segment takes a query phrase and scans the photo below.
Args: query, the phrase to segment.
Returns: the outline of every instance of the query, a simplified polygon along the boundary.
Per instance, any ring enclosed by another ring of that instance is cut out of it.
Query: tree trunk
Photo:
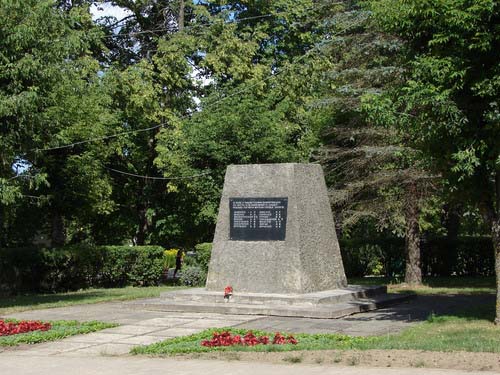
[[[456,241],[458,237],[460,225],[461,216],[460,215],[462,211],[460,207],[454,204],[446,205],[444,206],[445,214],[444,225],[447,231],[447,241]]]
[[[492,226],[492,236],[493,246],[495,254],[495,261],[496,283],[497,292],[496,301],[495,324],[500,325],[500,219],[497,213],[497,218],[493,221]],[[497,210],[498,213],[498,207]]]
[[[179,31],[183,31],[184,27],[185,9],[185,1],[183,0],[179,0],[179,5],[178,24],[178,29]]]
[[[136,234],[136,238],[135,245],[140,246],[141,246],[145,245],[146,237],[148,230],[148,222],[146,213],[148,208],[144,207],[139,207],[137,213],[138,211],[138,217],[139,221],[137,230]]]
[[[63,217],[60,212],[56,210],[53,212],[52,217],[51,240],[51,247],[57,247],[64,246],[66,240],[66,236]]]
[[[420,231],[418,222],[419,212],[418,194],[417,190],[416,183],[411,183],[407,190],[406,209],[405,215],[406,223],[405,241],[406,261],[405,283],[417,285],[422,283],[421,259],[420,242]]]
[[[495,193],[496,207],[494,207],[491,218],[491,233],[495,258],[496,287],[497,293],[496,300],[495,319],[494,321],[496,325],[500,325],[500,171],[497,171],[495,178]]]
[[[457,257],[457,252],[458,236],[459,232],[461,217],[460,215],[462,210],[460,206],[456,204],[446,204],[444,207],[445,214],[444,219],[444,226],[447,232],[446,239],[446,252],[447,256],[452,257]],[[453,271],[452,266],[452,262],[445,261],[441,263],[440,262],[441,266],[439,271],[441,275],[450,276]]]
[[[4,208],[0,205],[0,248],[8,246],[7,245],[7,237],[6,232],[7,234],[6,228],[5,217],[3,213]]]

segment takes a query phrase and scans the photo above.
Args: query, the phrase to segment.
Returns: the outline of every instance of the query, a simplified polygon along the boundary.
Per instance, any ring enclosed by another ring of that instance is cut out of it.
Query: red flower
[[[263,336],[259,337],[259,340],[261,344],[265,345],[269,344],[269,337],[267,336]]]
[[[233,288],[230,286],[226,286],[224,290],[224,297],[226,297],[232,295],[233,292]]]
[[[243,340],[245,345],[250,346],[254,346],[260,343],[260,340],[254,335],[252,331],[250,331],[245,335]]]
[[[44,323],[37,321],[21,321],[16,323],[10,322],[5,322],[4,320],[0,320],[0,336],[4,336],[17,334],[29,332],[38,330],[43,331],[48,331],[51,327],[51,323]]]
[[[287,343],[290,344],[296,345],[298,342],[293,336],[289,335],[286,340]]]
[[[264,336],[256,337],[252,331],[248,331],[243,337],[243,338],[239,335],[232,336],[230,332],[226,331],[220,333],[218,332],[213,332],[211,340],[205,340],[201,341],[201,345],[207,347],[215,347],[239,345],[250,346],[255,346],[260,344],[264,345],[268,345],[270,341],[268,336]],[[277,332],[272,342],[274,344],[280,345],[285,344],[294,344],[294,345],[298,343],[294,337],[290,335],[285,338],[283,335]]]
[[[281,345],[285,343],[286,341],[285,337],[280,333],[278,332],[276,332],[274,338],[272,342],[274,344]]]

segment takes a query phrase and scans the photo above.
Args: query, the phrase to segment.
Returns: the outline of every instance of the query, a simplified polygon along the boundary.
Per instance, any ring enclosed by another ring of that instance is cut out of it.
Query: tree
[[[316,153],[316,158],[324,167],[336,220],[337,230],[347,236],[362,227],[406,237],[406,262],[405,282],[413,284],[422,283],[420,264],[420,212],[428,194],[430,176],[416,158],[417,151],[409,147],[404,136],[384,126],[378,126],[367,116],[364,98],[370,94],[387,92],[401,80],[403,69],[400,56],[402,44],[396,37],[379,32],[371,23],[370,13],[355,2],[347,2],[328,13],[324,13],[321,32],[327,42],[320,49],[321,55],[316,58],[322,63],[316,64],[319,73],[322,77],[307,104],[315,110],[310,121],[319,123],[319,137],[324,145]],[[377,234],[364,229],[365,235],[373,236]]]
[[[490,227],[495,251],[497,284],[496,324],[500,322],[500,116],[498,100],[500,93],[500,4],[495,0],[478,1],[446,0],[432,1],[404,2],[393,0],[373,0],[370,5],[381,27],[403,39],[408,46],[407,61],[408,71],[405,82],[390,95],[376,98],[376,115],[409,135],[414,147],[422,152],[429,164],[444,177],[452,193],[465,202],[474,202],[481,210]],[[397,113],[405,113],[405,118]]]
[[[39,199],[39,204],[47,210],[51,218],[54,243],[64,243],[64,213],[71,212],[76,217],[73,207],[75,202],[83,209],[104,209],[97,204],[97,200],[108,206],[105,175],[94,173],[100,169],[96,162],[102,150],[77,147],[60,149],[58,145],[79,139],[102,136],[113,123],[113,117],[108,107],[109,99],[98,73],[100,68],[91,51],[98,49],[100,32],[94,27],[87,7],[60,9],[54,1],[27,1],[7,0],[0,2],[0,46],[2,53],[0,64],[0,161],[0,210],[4,217],[12,205],[22,199]],[[96,193],[88,202],[70,188],[71,182],[83,175],[89,177],[89,160],[94,163],[93,178],[83,178],[78,183],[80,187]],[[94,190],[99,183],[104,189]]]
[[[182,123],[182,127],[173,132],[163,131],[160,136],[156,164],[159,168],[165,171],[165,175],[198,176],[197,178],[173,180],[169,184],[170,189],[177,192],[178,200],[177,218],[190,227],[189,236],[197,232],[202,240],[210,240],[215,224],[226,167],[231,164],[292,162],[307,159],[307,148],[299,145],[302,134],[287,119],[288,102],[275,97],[276,92],[271,89],[267,92],[250,84],[241,84],[234,92],[239,93],[242,89],[246,89],[244,95],[228,96],[223,106],[208,109],[198,113]]]
[[[166,178],[178,176],[202,176],[191,179],[170,181],[167,189],[179,198],[169,214],[162,209],[162,217],[175,217],[175,222],[181,222],[190,234],[197,233],[204,240],[209,240],[214,227],[225,168],[230,163],[274,162],[302,160],[308,143],[308,129],[300,124],[295,106],[302,98],[295,89],[300,87],[297,79],[303,72],[291,74],[289,62],[298,52],[293,45],[301,36],[311,34],[311,27],[304,20],[310,18],[314,12],[306,13],[305,8],[312,5],[311,1],[301,1],[298,7],[289,1],[257,2],[237,2],[216,2],[202,3],[197,11],[200,19],[194,20],[184,31],[184,35],[175,35],[163,44],[171,49],[178,42],[186,43],[191,37],[196,48],[191,55],[186,54],[185,59],[195,66],[192,70],[209,81],[190,92],[197,93],[201,100],[195,111],[187,112],[181,121],[172,121],[171,125],[162,129],[158,137],[158,156],[155,162]],[[309,38],[310,42],[301,45],[302,51],[311,48],[313,38]],[[288,34],[295,28],[287,43],[283,44],[284,34]],[[167,71],[166,67],[173,64],[159,64],[159,71]],[[300,30],[299,21],[304,21],[304,28]]]
[[[120,20],[109,17],[97,20],[106,32],[106,44],[110,51],[102,57],[103,65],[112,67],[107,69],[108,82],[112,88],[113,106],[117,110],[119,125],[126,134],[115,141],[115,149],[106,162],[113,184],[113,197],[118,204],[119,216],[128,219],[120,221],[130,228],[122,233],[139,246],[149,242],[155,232],[157,241],[167,242],[166,236],[159,237],[157,229],[158,211],[168,203],[168,190],[165,182],[135,176],[135,175],[157,177],[161,174],[154,162],[157,156],[157,138],[162,128],[174,128],[178,118],[186,115],[195,106],[192,98],[196,95],[192,75],[192,61],[196,48],[196,41],[191,35],[182,32],[184,22],[192,19],[194,6],[191,2],[179,1],[135,1],[121,0],[113,3],[126,9],[129,15]]]

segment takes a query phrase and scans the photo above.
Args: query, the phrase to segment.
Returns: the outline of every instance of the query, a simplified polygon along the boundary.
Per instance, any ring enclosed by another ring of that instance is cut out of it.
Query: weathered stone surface
[[[387,294],[382,291],[373,290],[375,294],[366,298],[358,298],[360,294],[371,294],[370,287],[351,286],[351,288],[298,295],[287,295],[256,293],[245,293],[233,296],[234,300],[227,303],[221,302],[224,300],[222,292],[198,291],[188,294],[173,292],[169,294],[165,293],[160,299],[144,300],[139,301],[135,304],[135,308],[171,312],[181,312],[186,311],[204,313],[255,315],[331,319],[343,317],[349,315],[373,310],[397,303],[403,302],[415,297],[415,295],[393,294]],[[353,291],[351,289],[358,289],[360,293]],[[219,293],[214,297],[212,293]]]
[[[306,293],[341,288],[347,285],[325,183],[321,166],[313,164],[288,164],[230,165],[226,171],[225,182],[219,212],[207,282],[207,290],[222,291],[226,285],[231,285],[235,292],[276,293]],[[230,229],[229,198],[288,198],[286,229],[285,241],[234,241],[229,238]]]

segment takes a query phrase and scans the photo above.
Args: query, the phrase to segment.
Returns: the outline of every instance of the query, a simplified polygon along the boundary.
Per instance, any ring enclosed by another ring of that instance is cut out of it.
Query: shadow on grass
[[[32,294],[20,295],[5,297],[0,297],[0,308],[9,308],[36,305],[56,303],[73,302],[71,303],[82,302],[89,300],[94,300],[105,297],[109,295],[104,289],[103,291],[97,290],[92,290],[90,291],[82,291],[70,293],[44,294]]]
[[[480,294],[476,295],[462,294],[455,294],[451,295],[418,295],[413,299],[408,302],[384,308],[373,313],[352,315],[344,320],[361,321],[379,321],[383,320],[392,321],[411,322],[426,321],[432,316],[444,316],[460,318],[464,318],[470,321],[477,320],[483,320],[494,321],[495,296],[492,294]]]
[[[489,277],[480,276],[476,277],[471,277],[451,276],[449,277],[424,277],[423,282],[424,285],[432,288],[448,288],[452,289],[461,288],[495,288],[495,279],[493,276]],[[363,277],[349,278],[349,284],[366,285],[382,285],[399,284],[404,282],[404,278],[374,276],[376,277]]]
[[[421,288],[406,287],[398,285],[404,281],[398,278],[378,277],[350,278],[348,283],[363,285],[393,285],[393,291],[400,293],[406,293],[417,294],[417,298],[407,303],[393,306],[382,310],[370,319],[381,320],[412,321],[425,321],[431,316],[444,316],[462,318],[469,320],[483,320],[494,321],[495,296],[493,293],[495,289],[495,277],[456,277],[425,277]]]
[[[86,304],[113,301],[121,301],[134,299],[158,297],[160,292],[182,288],[176,285],[177,283],[173,282],[159,285],[161,286],[109,288],[90,289],[58,293],[35,294],[37,293],[22,294],[11,296],[0,296],[0,313],[5,309],[13,309],[21,311],[43,308],[62,307],[71,305]]]

